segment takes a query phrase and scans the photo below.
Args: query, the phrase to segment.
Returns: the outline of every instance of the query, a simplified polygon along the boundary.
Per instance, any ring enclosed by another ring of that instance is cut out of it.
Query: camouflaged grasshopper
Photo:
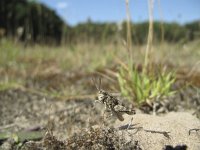
[[[135,110],[133,109],[129,109],[124,106],[118,99],[107,92],[105,90],[101,89],[101,80],[99,77],[99,80],[98,87],[94,79],[92,79],[95,85],[97,90],[98,90],[97,98],[98,99],[94,101],[97,102],[101,103],[105,105],[105,109],[107,112],[111,112],[111,114],[115,116],[121,121],[125,120],[124,119],[122,115],[125,113],[129,115],[131,115],[135,114]]]

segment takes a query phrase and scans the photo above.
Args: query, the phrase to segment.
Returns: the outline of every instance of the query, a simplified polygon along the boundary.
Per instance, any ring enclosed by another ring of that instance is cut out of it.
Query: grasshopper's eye
[[[98,98],[101,102],[105,97],[106,96],[102,93],[101,92],[98,96]]]
[[[99,93],[99,98],[101,98],[105,96],[101,93],[100,95]]]
[[[104,90],[100,90],[99,93],[101,94],[105,94],[105,91]]]

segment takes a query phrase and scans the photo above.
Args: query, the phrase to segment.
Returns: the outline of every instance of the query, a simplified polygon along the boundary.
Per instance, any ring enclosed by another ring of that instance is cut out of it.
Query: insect
[[[92,79],[95,85],[97,90],[98,90],[98,93],[97,100],[94,101],[97,102],[101,103],[105,105],[105,109],[107,112],[111,112],[111,114],[115,116],[121,121],[125,120],[124,119],[122,115],[125,113],[129,115],[131,115],[135,114],[135,110],[133,109],[129,109],[126,107],[121,103],[120,102],[117,98],[113,96],[109,93],[102,89],[101,88],[101,81],[100,77],[99,80],[98,87],[94,79]]]

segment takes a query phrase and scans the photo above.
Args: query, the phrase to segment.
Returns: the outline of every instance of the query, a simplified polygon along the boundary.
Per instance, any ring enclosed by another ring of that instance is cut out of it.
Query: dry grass
[[[129,62],[128,61],[127,56],[127,52],[124,48],[121,43],[116,45],[112,44],[108,45],[100,45],[92,43],[81,43],[76,45],[70,46],[69,45],[57,47],[53,47],[37,45],[33,46],[24,47],[20,44],[16,44],[16,45],[9,41],[1,41],[0,50],[0,89],[4,89],[13,87],[17,87],[26,85],[29,79],[40,82],[42,81],[37,78],[55,82],[54,77],[59,77],[58,83],[56,83],[53,87],[57,86],[59,90],[55,91],[50,88],[44,88],[52,93],[59,94],[56,92],[66,93],[63,95],[74,95],[78,93],[82,93],[82,90],[89,84],[85,85],[78,83],[77,84],[80,88],[78,89],[67,82],[65,77],[61,78],[67,74],[71,76],[75,74],[84,74],[87,76],[88,73],[92,73],[98,70],[103,70],[106,68],[113,68],[113,66],[119,66],[117,59],[125,63]],[[164,63],[162,64],[178,67],[186,67],[190,68],[199,61],[200,55],[199,47],[200,45],[200,41],[192,41],[194,42],[183,44],[182,43],[172,44],[165,43],[159,44],[155,44],[154,47],[155,52],[154,55],[154,63]],[[146,48],[144,44],[140,46],[135,46],[134,49],[133,60],[133,64],[139,65],[143,64],[143,60],[145,53]],[[79,81],[78,77],[75,79]],[[73,85],[75,82],[73,79]],[[197,70],[199,69],[197,65]]]
[[[72,46],[67,46],[53,47],[36,45],[25,48],[19,44],[16,45],[11,42],[1,42],[0,49],[0,63],[1,71],[6,68],[12,68],[22,72],[24,71],[28,71],[27,74],[31,75],[37,67],[41,67],[40,71],[44,71],[41,65],[47,68],[55,66],[55,68],[59,69],[62,71],[72,71],[79,70],[88,72],[92,72],[97,69],[106,67],[110,67],[114,65],[116,57],[125,62],[127,62],[126,52],[127,53],[121,43],[117,45],[112,44],[108,45],[100,45],[92,43],[82,43]],[[198,47],[200,46],[200,41],[192,41],[194,42],[182,44],[184,43],[173,44],[169,43],[158,44],[154,44],[155,53],[154,54],[154,62],[167,62],[172,64],[176,66],[190,66],[195,64],[199,60],[200,56],[200,52]],[[136,51],[134,51],[133,58],[133,63],[139,64],[143,62],[144,55],[146,49],[144,44],[140,46],[135,46]]]

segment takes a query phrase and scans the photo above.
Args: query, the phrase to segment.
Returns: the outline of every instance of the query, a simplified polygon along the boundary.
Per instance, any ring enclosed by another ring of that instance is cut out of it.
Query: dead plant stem
[[[149,63],[151,50],[152,50],[153,34],[153,4],[154,0],[148,0],[149,4],[148,2],[149,10],[149,24],[148,37],[146,49],[145,55],[145,59],[143,73],[147,73],[148,68],[147,70],[147,68]]]
[[[133,57],[132,48],[132,43],[131,28],[131,19],[129,5],[129,0],[126,0],[126,8],[127,22],[126,21],[127,25],[127,47],[129,54],[130,58],[129,56],[130,62],[130,66],[134,65],[132,64],[133,60],[132,61]]]

